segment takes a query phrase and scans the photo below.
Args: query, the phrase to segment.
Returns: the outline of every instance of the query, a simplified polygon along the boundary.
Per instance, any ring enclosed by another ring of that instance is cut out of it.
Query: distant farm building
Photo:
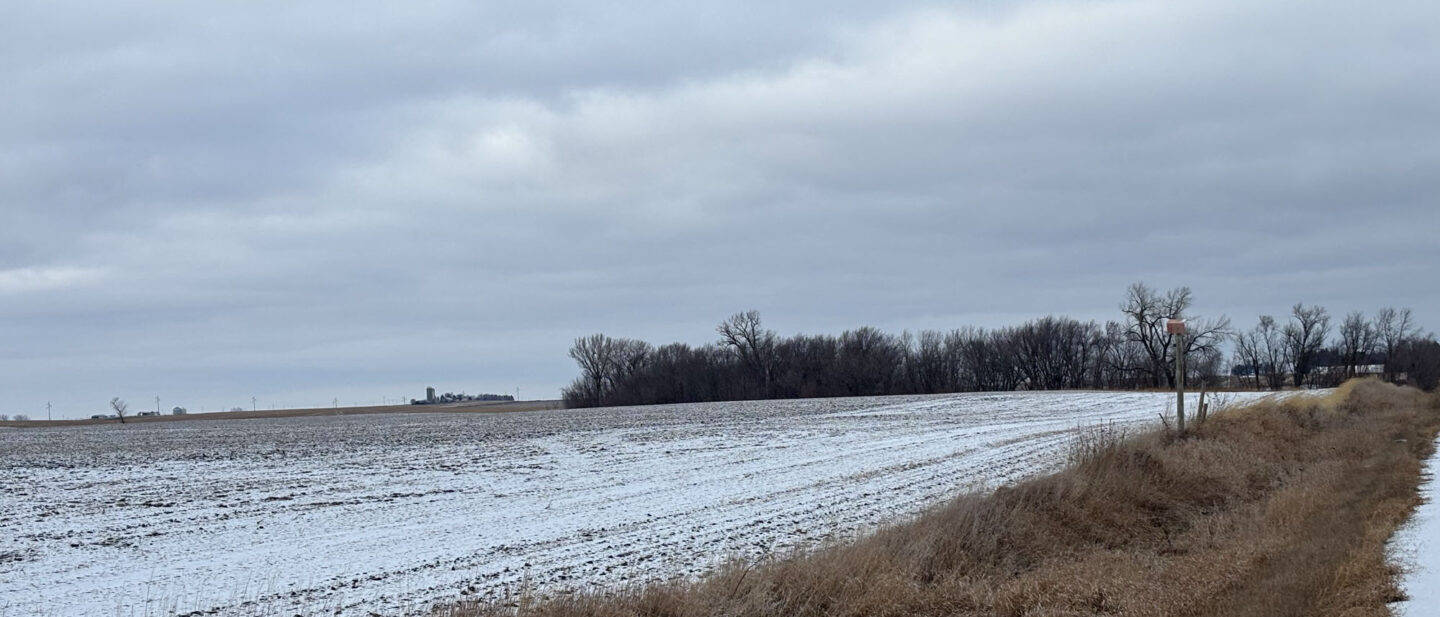
[[[434,387],[426,387],[426,398],[422,400],[410,399],[410,405],[417,405],[448,404],[471,402],[485,402],[514,401],[515,399],[513,395],[485,394],[471,395],[463,393],[457,394],[449,392],[442,394],[437,394]]]

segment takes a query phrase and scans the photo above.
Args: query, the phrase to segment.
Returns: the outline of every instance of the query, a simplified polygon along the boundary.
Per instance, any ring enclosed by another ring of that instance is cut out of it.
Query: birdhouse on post
[[[1177,397],[1177,429],[1182,435],[1185,431],[1184,390],[1185,377],[1186,335],[1186,323],[1183,319],[1167,319],[1166,325],[1167,333],[1174,337],[1175,343],[1175,382]]]

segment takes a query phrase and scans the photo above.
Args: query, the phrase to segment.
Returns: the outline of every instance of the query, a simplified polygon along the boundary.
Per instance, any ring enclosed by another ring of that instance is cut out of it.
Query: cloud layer
[[[1440,7],[1406,0],[1378,10],[1349,2],[1181,2],[843,3],[743,3],[700,9],[656,3],[210,3],[52,3],[23,7],[0,27],[0,105],[0,411],[32,413],[48,399],[75,415],[96,411],[113,395],[214,409],[260,401],[285,406],[417,396],[424,386],[552,397],[575,373],[564,353],[574,337],[592,332],[699,343],[731,312],[755,308],[782,332],[1000,325],[1051,312],[1106,320],[1129,282],[1194,287],[1205,313],[1229,313],[1240,325],[1303,300],[1343,311],[1409,305],[1431,329],[1440,323],[1429,267],[1440,260],[1437,211]]]

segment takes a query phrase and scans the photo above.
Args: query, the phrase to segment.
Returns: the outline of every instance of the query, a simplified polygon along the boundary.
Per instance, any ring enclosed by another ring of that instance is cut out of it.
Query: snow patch
[[[1420,491],[1424,502],[1409,521],[1397,531],[1390,544],[1392,562],[1402,567],[1405,572],[1402,585],[1409,599],[1392,604],[1392,612],[1399,617],[1440,617],[1440,503],[1436,502],[1437,490],[1434,479],[1440,470],[1440,456],[1431,455],[1422,472],[1425,480]]]

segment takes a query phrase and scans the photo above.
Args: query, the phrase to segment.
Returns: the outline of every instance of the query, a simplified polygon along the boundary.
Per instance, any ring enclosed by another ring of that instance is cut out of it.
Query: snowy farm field
[[[1173,403],[1173,394],[1047,392],[727,403],[479,415],[442,413],[283,418],[0,430],[0,617],[51,615],[123,616],[424,614],[437,603],[516,591],[521,586],[552,590],[697,575],[726,556],[756,557],[848,536],[913,514],[960,492],[989,487],[1059,468],[1075,432],[1102,425],[1135,430],[1153,427]],[[1263,395],[1230,394],[1237,403]]]

